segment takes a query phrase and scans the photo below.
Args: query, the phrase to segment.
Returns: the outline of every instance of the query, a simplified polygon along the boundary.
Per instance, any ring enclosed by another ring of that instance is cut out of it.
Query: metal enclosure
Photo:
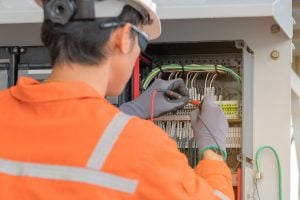
[[[152,44],[147,49],[147,55],[151,57],[153,62],[152,67],[155,68],[172,64],[178,64],[182,66],[194,64],[205,65],[222,65],[235,70],[242,78],[242,92],[240,101],[240,109],[241,114],[236,120],[228,119],[230,128],[238,127],[242,129],[241,133],[242,137],[241,144],[235,143],[233,147],[230,142],[232,136],[227,135],[227,151],[229,154],[227,161],[228,165],[232,168],[233,176],[236,172],[234,167],[241,162],[243,176],[242,181],[243,189],[233,183],[237,190],[244,190],[241,194],[249,194],[253,196],[253,162],[254,158],[253,153],[253,79],[254,61],[255,55],[245,42],[240,40],[234,41],[195,41],[160,42]],[[189,112],[195,108],[191,105],[188,105],[175,113],[170,113],[155,119],[155,123],[168,133],[170,137],[176,141],[180,150],[187,156],[189,163],[193,168],[197,163],[197,155],[194,151],[195,147],[193,143],[193,137],[189,136],[190,132]],[[218,75],[218,81],[222,84],[223,92],[227,88],[232,88],[236,87],[236,82],[222,77],[222,75]],[[189,89],[190,87],[188,81],[188,72],[180,70],[176,76],[183,78],[186,82]],[[172,74],[169,74],[161,69],[161,71],[158,76],[164,79],[173,79]],[[149,72],[142,71],[141,76],[145,78]],[[216,100],[216,103],[222,104],[223,100]],[[205,85],[199,82],[197,86]],[[214,70],[208,73],[215,73]],[[238,174],[238,183],[240,178]],[[238,154],[234,153],[238,150]],[[240,157],[237,160],[236,156]]]
[[[284,176],[283,179],[283,199],[290,199],[290,104],[291,100],[290,71],[292,59],[292,25],[293,21],[291,15],[292,11],[292,1],[228,1],[224,2],[216,1],[187,1],[187,3],[176,1],[159,1],[159,12],[163,20],[163,35],[157,40],[160,42],[191,41],[206,41],[243,40],[250,46],[254,53],[253,69],[246,72],[251,78],[245,81],[244,90],[244,95],[247,95],[245,99],[249,100],[253,99],[253,106],[252,113],[245,117],[247,129],[246,131],[253,134],[245,134],[253,139],[253,146],[249,150],[253,149],[253,155],[259,147],[263,145],[270,145],[276,148],[280,157]],[[261,158],[264,178],[258,182],[258,187],[261,199],[279,199],[277,190],[278,186],[278,172],[275,159],[270,152],[266,152]],[[255,189],[253,183],[254,172],[248,168],[244,170],[243,191],[243,200],[254,199],[254,195]],[[280,54],[278,58],[272,58],[271,53],[276,50]],[[274,31],[274,25],[278,26],[280,31]],[[246,70],[251,68],[245,67]]]
[[[215,42],[222,41],[233,41],[242,40],[254,51],[254,57],[245,52],[243,57],[244,69],[244,114],[243,118],[244,146],[243,155],[253,156],[258,148],[263,145],[271,145],[278,151],[281,161],[283,173],[283,199],[290,199],[290,131],[291,79],[290,70],[292,59],[292,44],[291,40],[293,27],[292,12],[292,0],[245,0],[241,1],[235,0],[220,1],[216,0],[156,0],[159,14],[162,19],[163,32],[161,37],[154,43],[202,42],[211,41]],[[0,0],[0,47],[29,46],[40,46],[39,31],[42,14],[40,9],[34,5],[33,0],[24,0],[22,4],[17,0]],[[270,152],[266,152],[261,156],[262,162],[262,170],[265,177],[257,183],[261,199],[279,199],[277,191],[278,179],[277,168],[273,156]],[[253,171],[249,165],[245,164],[246,169],[243,176],[243,200],[254,199]],[[10,59],[8,60],[0,60],[0,71],[5,71],[8,62],[12,67],[15,60],[14,54],[3,53],[0,49],[0,59]],[[2,79],[4,72],[1,76],[0,86],[8,82]],[[253,140],[253,145],[247,142]],[[9,73],[15,69],[9,69]]]

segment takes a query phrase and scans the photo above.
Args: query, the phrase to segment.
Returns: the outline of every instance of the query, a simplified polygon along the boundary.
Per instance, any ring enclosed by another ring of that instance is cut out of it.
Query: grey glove
[[[213,103],[211,97],[205,97],[200,106],[200,108],[195,110],[191,112],[191,119],[192,127],[194,134],[200,153],[200,159],[202,158],[202,154],[208,149],[215,149],[221,151],[224,159],[226,160],[227,156],[226,149],[226,136],[228,132],[228,123],[226,118],[223,112],[219,107],[219,106]]]
[[[155,89],[157,92],[155,96],[155,99],[153,111],[153,116],[156,117],[168,112],[174,111],[184,106],[188,103],[189,99],[189,94],[185,84],[182,79],[176,79],[167,81],[160,79],[156,79],[147,90],[143,93],[141,95],[138,99],[125,103],[120,106],[120,110],[127,114],[132,115],[138,116],[144,119],[149,119],[151,114],[152,105],[152,96]],[[177,93],[181,95],[181,98],[173,99],[167,96],[159,90],[169,90]]]

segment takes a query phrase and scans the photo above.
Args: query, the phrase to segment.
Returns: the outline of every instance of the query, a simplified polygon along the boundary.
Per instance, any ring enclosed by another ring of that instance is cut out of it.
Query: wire
[[[154,121],[154,113],[155,103],[155,99],[157,92],[155,89],[152,94],[152,97],[150,111],[150,120],[153,121]]]
[[[161,79],[163,73],[161,72],[160,72],[157,77],[159,79]]]
[[[237,73],[230,69],[225,67],[222,65],[216,65],[218,66],[212,65],[198,65],[194,64],[182,66],[177,64],[172,64],[168,65],[164,65],[160,67],[154,68],[143,81],[143,89],[147,89],[150,84],[152,81],[161,71],[166,72],[175,72],[182,71],[182,67],[187,72],[207,72],[214,73],[216,70],[220,73],[227,73],[231,75],[237,82],[237,90],[241,92],[241,78]],[[238,93],[239,98],[240,97],[240,93]]]
[[[218,90],[220,90],[219,94],[223,96],[223,85],[219,84],[221,83],[216,82],[214,83],[218,88]]]
[[[274,148],[270,146],[263,146],[259,148],[256,153],[256,163],[257,173],[261,173],[260,156],[260,155],[265,149],[269,149],[270,150],[274,153],[277,163],[278,170],[279,176],[279,189],[278,187],[279,193],[279,199],[282,200],[282,172],[280,160],[278,154]]]
[[[207,73],[205,81],[204,92],[204,96],[207,96],[207,84],[208,78],[210,74],[210,73],[211,72]]]
[[[179,74],[183,73],[181,72],[177,72],[175,75],[175,79],[179,78],[179,76],[178,78]]]
[[[259,189],[258,191],[257,181],[255,181],[255,185],[257,193],[258,199],[260,200]]]
[[[168,80],[171,80],[173,76],[173,74],[176,72],[171,72],[169,76]]]
[[[214,77],[213,75],[211,82],[210,83],[210,88],[211,88],[213,83],[217,77],[218,76],[217,72],[215,75],[214,73]]]
[[[189,77],[192,72],[188,72],[186,76],[186,87],[188,88],[189,87],[189,83],[190,79],[189,78],[191,77]]]
[[[200,73],[195,73],[195,74],[192,79],[191,82],[191,87],[195,87],[195,81],[199,74]]]

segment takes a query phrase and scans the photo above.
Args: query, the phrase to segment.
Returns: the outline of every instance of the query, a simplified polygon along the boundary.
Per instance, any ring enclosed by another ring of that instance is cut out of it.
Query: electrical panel
[[[158,79],[170,80],[180,78],[184,80],[189,92],[190,98],[195,100],[200,101],[206,96],[210,96],[213,100],[223,111],[228,120],[229,130],[226,140],[226,145],[228,156],[227,163],[232,172],[233,184],[237,198],[241,192],[241,180],[242,176],[240,172],[242,168],[248,166],[252,167],[252,139],[251,132],[247,131],[243,131],[247,127],[247,123],[244,124],[244,120],[250,117],[244,113],[244,108],[248,107],[248,100],[244,100],[245,94],[244,81],[248,79],[252,74],[247,72],[253,68],[253,53],[249,47],[247,47],[243,41],[224,41],[222,42],[158,43],[149,46],[144,57],[149,60],[148,65],[141,59],[143,64],[140,66],[140,70],[142,79],[141,83],[144,91],[150,85],[153,80]],[[170,135],[169,136],[177,142],[179,150],[186,155],[189,163],[191,167],[195,167],[199,161],[197,145],[192,131],[190,117],[190,112],[198,107],[189,103],[185,107],[174,112],[168,113],[154,119],[154,123],[159,126]],[[244,135],[244,132],[249,135]],[[244,79],[245,76],[249,77]]]

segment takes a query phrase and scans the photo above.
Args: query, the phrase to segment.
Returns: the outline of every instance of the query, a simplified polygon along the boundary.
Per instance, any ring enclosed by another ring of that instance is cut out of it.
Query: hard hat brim
[[[158,15],[154,11],[153,9],[149,8],[148,4],[147,6],[143,1],[138,1],[142,6],[143,7],[146,9],[150,16],[150,18],[152,21],[153,22],[149,25],[145,25],[143,28],[143,29],[149,36],[149,40],[152,40],[158,38],[161,34],[161,23]]]

